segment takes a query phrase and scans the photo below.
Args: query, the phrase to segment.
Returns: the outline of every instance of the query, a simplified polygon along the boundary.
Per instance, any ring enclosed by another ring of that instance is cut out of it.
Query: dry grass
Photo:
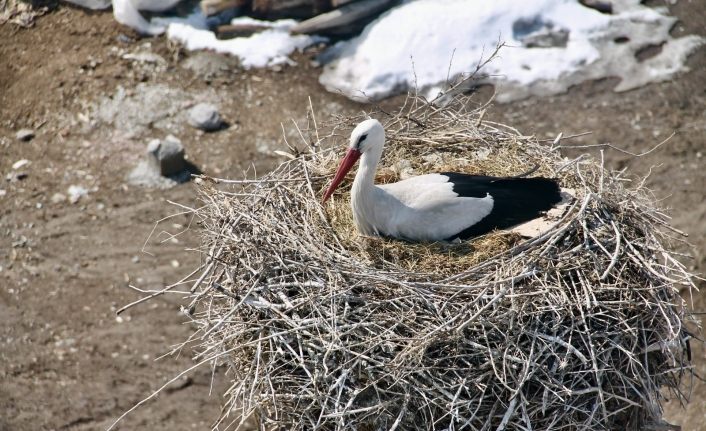
[[[191,317],[198,328],[189,342],[199,346],[201,363],[227,363],[231,385],[222,418],[215,427],[223,428],[256,414],[263,429],[311,430],[441,429],[516,430],[639,430],[661,425],[663,393],[685,401],[680,384],[691,372],[685,321],[689,316],[679,292],[693,287],[692,277],[669,250],[678,237],[645,189],[587,157],[568,160],[559,156],[559,143],[544,143],[483,119],[484,110],[459,97],[442,109],[414,98],[396,115],[375,114],[386,126],[388,141],[379,180],[392,182],[412,169],[415,174],[446,169],[500,175],[518,175],[537,165],[537,174],[559,178],[563,186],[575,188],[577,197],[555,227],[541,236],[529,240],[499,231],[461,244],[411,244],[394,240],[359,237],[353,227],[345,184],[329,205],[320,206],[322,192],[334,172],[341,147],[321,149],[342,142],[359,118],[341,118],[302,130],[302,148],[292,150],[293,158],[262,179],[238,182],[203,178],[203,207],[193,211],[204,228],[203,265],[192,289]]]

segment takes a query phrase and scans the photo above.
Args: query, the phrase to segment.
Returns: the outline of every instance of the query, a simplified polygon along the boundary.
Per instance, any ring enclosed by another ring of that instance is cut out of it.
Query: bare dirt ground
[[[156,221],[181,210],[168,201],[197,205],[193,183],[166,190],[144,189],[127,184],[124,177],[136,163],[149,139],[174,134],[183,141],[190,160],[208,174],[233,178],[267,170],[279,161],[270,151],[283,147],[281,122],[305,118],[309,95],[319,114],[351,112],[366,108],[321,89],[307,53],[297,57],[298,65],[281,70],[241,71],[231,59],[185,52],[161,39],[140,39],[114,22],[110,13],[91,13],[60,6],[25,30],[10,24],[0,25],[0,174],[0,312],[0,430],[90,430],[107,428],[114,419],[193,363],[188,352],[154,361],[191,332],[179,310],[180,297],[166,297],[132,309],[116,318],[115,310],[140,297],[126,285],[155,290],[180,279],[198,264],[199,255],[183,251],[198,244],[196,228],[170,240],[161,230],[177,232],[189,225],[189,217],[180,215],[161,223],[146,245]],[[496,106],[485,116],[542,138],[591,131],[590,135],[571,141],[575,145],[612,144],[634,153],[644,152],[676,132],[675,136],[655,152],[637,159],[613,150],[605,150],[607,165],[641,174],[652,171],[648,183],[672,212],[676,227],[689,233],[693,258],[688,264],[701,273],[706,267],[706,172],[706,49],[689,58],[690,71],[667,82],[620,94],[611,92],[612,80],[587,83],[559,96]],[[221,409],[222,371],[202,368],[170,385],[165,391],[121,422],[119,430],[171,430],[208,429]],[[230,128],[205,136],[185,125],[181,111],[200,99],[217,103]],[[696,384],[688,409],[669,404],[667,417],[687,430],[706,429],[706,384]],[[681,21],[674,29],[675,34],[697,33],[706,36],[706,11],[700,1],[681,0],[669,8]],[[160,55],[165,63],[139,64],[121,55],[145,50]],[[76,204],[60,198],[72,184],[89,190]],[[694,349],[694,361],[701,374],[706,376],[706,352],[699,346]],[[33,127],[37,136],[27,143],[15,140],[17,129]],[[697,312],[706,309],[706,293],[695,293],[692,304]],[[131,112],[133,106],[147,106],[151,113]],[[16,170],[11,166],[23,158],[31,162]],[[480,90],[478,100],[489,97],[489,89]],[[384,102],[392,108],[398,100]]]

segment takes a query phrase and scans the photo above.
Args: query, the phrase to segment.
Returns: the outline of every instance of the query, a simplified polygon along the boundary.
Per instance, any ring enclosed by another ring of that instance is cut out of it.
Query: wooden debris
[[[269,28],[269,27],[261,25],[251,24],[232,24],[228,25],[222,25],[217,27],[216,32],[216,37],[219,39],[230,39],[238,37],[247,37],[260,32]]]
[[[252,15],[267,19],[291,18],[300,19],[307,19],[327,11],[331,9],[331,0],[252,0]]]
[[[360,29],[369,19],[378,15],[395,4],[397,0],[366,0],[351,2],[348,0],[337,0],[339,4],[342,2],[348,3],[335,10],[317,16],[308,20],[301,22],[293,28],[290,32],[300,34],[332,34],[336,35],[350,33]]]
[[[586,7],[594,9],[602,13],[609,14],[613,14],[613,7],[610,1],[600,0],[579,0],[579,3]]]
[[[251,0],[201,0],[200,5],[202,12],[207,16],[211,16],[230,9],[245,6],[249,4]]]

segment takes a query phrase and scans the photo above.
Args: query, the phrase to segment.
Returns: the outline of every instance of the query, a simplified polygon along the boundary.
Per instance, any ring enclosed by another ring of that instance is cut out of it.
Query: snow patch
[[[576,0],[535,0],[528,2],[513,0],[409,0],[400,6],[389,11],[367,26],[361,35],[349,41],[339,42],[322,55],[321,62],[326,63],[320,81],[329,91],[342,92],[352,99],[362,101],[377,100],[416,87],[432,98],[450,82],[457,80],[475,69],[478,62],[489,57],[500,40],[507,44],[498,57],[482,70],[489,77],[484,81],[498,85],[498,101],[507,101],[534,95],[556,94],[581,81],[608,76],[617,76],[623,79],[616,91],[631,89],[649,82],[667,79],[674,73],[683,69],[684,58],[704,40],[695,36],[673,39],[668,33],[675,19],[664,15],[662,10],[642,6],[639,0],[614,0],[614,15],[604,14],[582,5]],[[635,52],[648,44],[664,44],[662,53],[644,62],[637,61]]]
[[[235,18],[230,22],[235,25],[242,24],[252,24],[269,27],[268,29],[248,37],[241,37],[225,40],[216,39],[216,35],[205,27],[205,17],[203,23],[199,23],[200,12],[197,11],[184,22],[174,19],[168,26],[167,34],[169,38],[180,42],[189,50],[198,50],[209,49],[216,52],[228,54],[238,57],[243,68],[261,68],[291,62],[288,56],[296,50],[301,50],[324,39],[320,37],[303,35],[289,35],[289,29],[295,25],[298,21],[288,19],[271,22],[258,20],[246,17]]]

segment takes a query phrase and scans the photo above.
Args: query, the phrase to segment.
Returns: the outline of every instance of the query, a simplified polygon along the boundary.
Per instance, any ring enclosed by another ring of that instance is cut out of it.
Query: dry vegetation
[[[520,175],[536,166],[535,175],[556,177],[577,196],[554,228],[529,240],[500,231],[461,244],[414,244],[388,239],[359,237],[354,231],[346,192],[337,194],[330,205],[320,206],[321,193],[333,174],[340,149],[335,146],[362,117],[336,119],[318,127],[315,121],[301,132],[301,148],[291,147],[291,159],[261,179],[235,182],[202,177],[203,207],[192,210],[204,228],[203,265],[194,272],[189,312],[197,329],[188,343],[198,346],[200,364],[227,364],[229,371],[228,403],[218,424],[236,427],[242,418],[257,416],[262,428],[360,430],[387,429],[639,429],[660,425],[664,388],[682,400],[681,381],[691,373],[687,311],[679,291],[693,287],[692,277],[670,251],[681,234],[670,226],[646,189],[586,156],[570,160],[559,156],[561,141],[543,142],[483,119],[484,109],[460,98],[441,109],[412,97],[398,114],[374,113],[385,122],[388,141],[378,181],[394,181],[409,172],[457,170],[498,175]]]

